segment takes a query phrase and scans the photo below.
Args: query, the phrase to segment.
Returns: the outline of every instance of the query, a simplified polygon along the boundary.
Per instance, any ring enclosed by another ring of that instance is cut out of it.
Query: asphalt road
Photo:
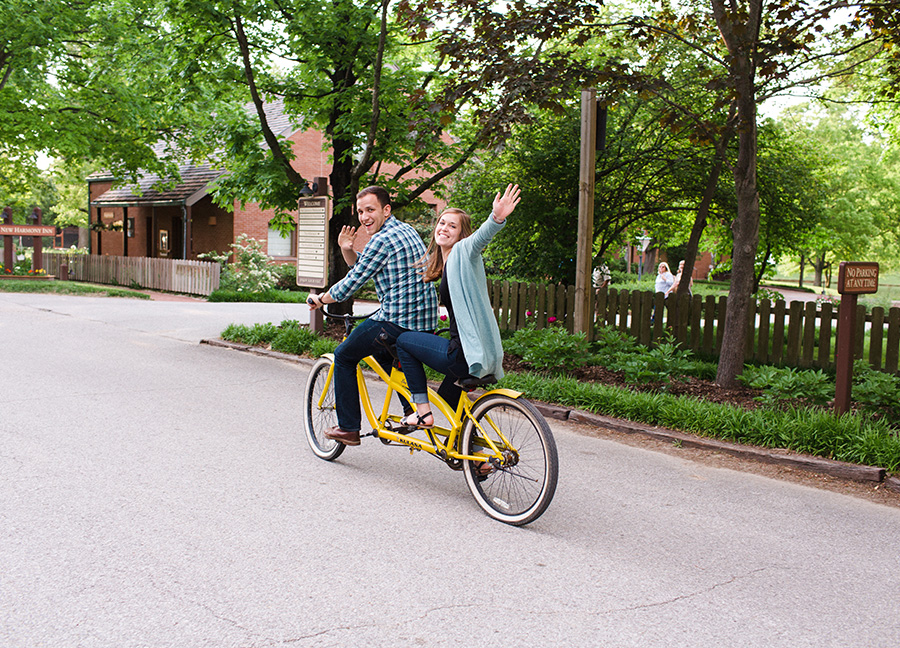
[[[306,320],[304,306],[156,302],[0,293],[0,647],[64,647],[473,646],[895,647],[900,643],[899,548],[900,510],[795,484],[698,464],[673,456],[582,435],[576,426],[550,421],[559,445],[561,474],[556,498],[544,516],[526,528],[512,528],[486,518],[468,493],[463,478],[429,457],[369,441],[330,464],[313,457],[300,433],[300,399],[306,366],[199,344],[233,322]]]

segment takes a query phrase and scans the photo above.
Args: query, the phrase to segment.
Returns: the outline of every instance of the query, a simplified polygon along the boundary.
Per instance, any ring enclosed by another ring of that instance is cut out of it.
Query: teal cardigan
[[[496,223],[492,214],[472,235],[461,240],[454,245],[446,262],[443,278],[448,281],[450,296],[464,354],[469,366],[469,371],[472,376],[482,377],[492,374],[498,379],[503,376],[503,352],[499,329],[489,300],[485,270],[481,253],[491,240],[503,227],[506,223]]]

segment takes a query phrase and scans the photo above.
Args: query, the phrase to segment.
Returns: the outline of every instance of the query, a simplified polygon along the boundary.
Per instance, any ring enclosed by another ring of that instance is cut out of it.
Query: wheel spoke
[[[525,524],[539,517],[549,504],[555,491],[558,467],[555,443],[546,421],[528,401],[497,394],[489,396],[475,405],[472,416],[478,425],[471,421],[467,424],[464,436],[464,447],[472,454],[477,452],[487,458],[493,455],[492,447],[496,447],[503,458],[496,457],[489,459],[495,470],[485,475],[478,475],[483,462],[468,461],[466,473],[467,483],[480,506],[493,518],[512,524]]]

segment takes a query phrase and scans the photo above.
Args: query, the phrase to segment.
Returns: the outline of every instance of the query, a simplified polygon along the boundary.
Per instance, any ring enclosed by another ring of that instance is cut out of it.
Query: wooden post
[[[581,92],[581,141],[578,224],[575,287],[574,322],[574,332],[582,332],[591,340],[593,332],[591,299],[592,295],[593,218],[596,158],[597,106],[595,89],[588,89]]]
[[[839,415],[848,412],[850,408],[853,362],[853,344],[855,335],[857,294],[842,295],[838,310],[838,320],[836,354],[836,389],[834,405],[835,413]]]
[[[14,259],[13,244],[13,236],[4,236],[4,268],[11,273],[15,263]],[[2,215],[2,222],[5,224],[12,224],[12,209],[8,206],[3,208]]]
[[[878,291],[879,265],[873,262],[841,262],[839,266],[838,291],[841,297],[838,313],[837,343],[835,356],[836,372],[834,409],[837,416],[850,411],[853,364],[855,353],[858,314],[857,309],[857,299],[859,294],[871,294]],[[859,328],[864,329],[864,308],[863,317]]]
[[[36,235],[32,237],[33,254],[32,252],[32,270],[43,270],[43,243],[41,235]],[[31,214],[34,219],[34,225],[38,226],[42,226],[42,210],[36,206]]]

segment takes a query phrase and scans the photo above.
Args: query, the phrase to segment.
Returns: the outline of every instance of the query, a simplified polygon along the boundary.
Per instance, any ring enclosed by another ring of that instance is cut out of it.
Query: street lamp
[[[640,244],[641,248],[641,255],[639,265],[639,281],[642,276],[642,271],[644,258],[644,254],[648,248],[651,240],[651,238],[645,234],[637,238],[637,240]]]

